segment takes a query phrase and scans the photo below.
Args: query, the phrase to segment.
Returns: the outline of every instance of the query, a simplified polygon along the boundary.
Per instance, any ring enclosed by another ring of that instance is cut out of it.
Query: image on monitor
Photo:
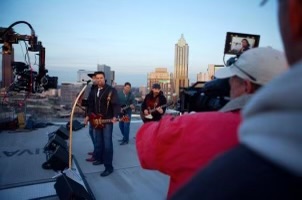
[[[257,35],[251,34],[241,33],[227,32],[225,46],[224,50],[224,54],[228,54],[239,55],[243,52],[249,49],[254,48],[259,46],[260,36],[261,35]]]

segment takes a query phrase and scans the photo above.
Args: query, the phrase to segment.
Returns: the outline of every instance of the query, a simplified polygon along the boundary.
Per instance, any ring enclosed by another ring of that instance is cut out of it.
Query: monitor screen
[[[260,36],[261,35],[257,35],[241,33],[227,32],[225,46],[224,50],[224,54],[228,54],[239,55],[243,52],[249,49],[254,48],[259,46]]]

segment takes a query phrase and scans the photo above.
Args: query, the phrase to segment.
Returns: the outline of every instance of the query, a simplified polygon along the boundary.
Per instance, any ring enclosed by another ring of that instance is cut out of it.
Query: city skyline
[[[50,76],[59,76],[59,82],[76,80],[78,70],[96,70],[98,64],[104,64],[110,66],[114,70],[117,84],[122,84],[127,81],[132,81],[133,86],[147,85],[147,73],[158,67],[166,67],[170,73],[174,71],[174,47],[182,33],[190,47],[189,62],[189,74],[190,84],[195,81],[199,72],[205,72],[209,64],[223,64],[223,54],[226,32],[233,32],[255,34],[260,35],[260,46],[271,46],[282,51],[283,48],[278,30],[277,19],[275,12],[276,2],[271,0],[263,7],[259,7],[260,1],[235,0],[231,3],[219,0],[201,2],[193,0],[183,1],[143,1],[134,0],[124,1],[120,0],[106,1],[91,0],[87,1],[64,1],[54,0],[50,2],[34,0],[5,0],[1,2],[3,9],[0,15],[0,27],[7,27],[16,21],[23,20],[31,24],[46,50],[46,66]],[[14,45],[16,62],[24,60],[24,44]],[[17,33],[24,34],[30,34],[29,28],[24,25],[16,25],[14,28]],[[31,56],[31,64],[36,60]]]

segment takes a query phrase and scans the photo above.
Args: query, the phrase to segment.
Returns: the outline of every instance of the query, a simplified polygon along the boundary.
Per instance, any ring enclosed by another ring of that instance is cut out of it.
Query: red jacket
[[[148,169],[157,170],[170,176],[170,184],[168,194],[168,198],[179,188],[191,178],[195,173],[206,165],[213,158],[238,144],[237,129],[240,123],[241,119],[239,111],[231,112],[204,112],[180,116],[176,117],[168,116],[163,117],[160,122],[150,122],[145,124],[138,130],[136,138],[136,146],[140,162],[143,168]]]

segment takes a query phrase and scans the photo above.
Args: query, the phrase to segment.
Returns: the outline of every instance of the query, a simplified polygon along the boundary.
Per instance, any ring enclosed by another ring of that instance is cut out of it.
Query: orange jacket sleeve
[[[170,186],[171,187],[177,188],[186,181],[191,178],[191,176],[204,166],[211,160],[218,155],[238,144],[237,129],[241,119],[239,112],[231,112],[227,113],[217,112],[204,112],[200,113],[190,114],[176,117],[168,116],[163,117],[159,122],[150,122],[145,124],[138,130],[136,138],[136,145],[139,159],[142,167],[148,169],[158,170],[170,176],[171,180],[175,184]]]

